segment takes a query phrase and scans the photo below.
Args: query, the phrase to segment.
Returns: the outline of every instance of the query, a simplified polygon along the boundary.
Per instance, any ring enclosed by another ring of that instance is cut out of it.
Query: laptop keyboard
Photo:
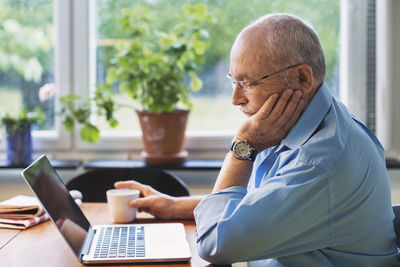
[[[107,227],[101,228],[99,238],[96,245],[94,254],[94,258],[115,258],[138,257],[145,257],[145,237],[144,226],[117,226],[113,227]]]

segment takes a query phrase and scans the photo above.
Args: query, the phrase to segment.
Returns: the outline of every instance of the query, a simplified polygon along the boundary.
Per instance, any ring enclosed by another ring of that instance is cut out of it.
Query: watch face
[[[251,156],[252,150],[250,145],[246,142],[237,142],[234,148],[234,152],[236,156],[242,159],[247,159]]]

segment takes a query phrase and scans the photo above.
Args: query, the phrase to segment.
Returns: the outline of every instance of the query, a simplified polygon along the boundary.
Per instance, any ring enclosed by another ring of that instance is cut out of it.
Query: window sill
[[[53,167],[57,169],[76,169],[82,166],[85,169],[115,168],[134,168],[147,167],[171,170],[219,170],[222,166],[223,160],[205,159],[189,159],[184,162],[180,164],[172,165],[149,165],[143,160],[105,159],[97,159],[95,160],[91,160],[84,163],[80,160],[50,160]],[[386,158],[386,165],[387,169],[400,169],[400,161],[396,159],[392,158]],[[12,166],[8,164],[5,160],[0,160],[0,169],[17,169],[24,168],[27,166]]]
[[[215,160],[193,159],[189,159],[184,162],[180,164],[172,165],[149,165],[143,160],[129,160],[107,159],[98,159],[86,162],[83,166],[85,169],[108,168],[129,168],[148,167],[164,169],[179,170],[219,170],[222,166],[223,160]],[[386,158],[386,165],[387,169],[400,169],[400,161],[396,159],[390,158]]]
[[[130,168],[147,167],[171,170],[218,170],[222,167],[223,160],[211,160],[193,159],[189,159],[180,164],[168,165],[149,165],[143,160],[126,160],[104,159],[99,159],[97,160],[92,160],[87,162],[82,166],[86,169],[111,168]]]
[[[82,164],[82,161],[78,160],[50,160],[51,163],[53,167],[54,167],[57,169],[75,169],[79,168]],[[0,169],[18,169],[25,168],[28,166],[16,165],[9,165],[6,161],[2,160],[4,161],[0,161]]]

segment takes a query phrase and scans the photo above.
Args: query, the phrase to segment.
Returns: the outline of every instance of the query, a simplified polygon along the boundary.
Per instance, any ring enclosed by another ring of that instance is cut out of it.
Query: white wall
[[[362,67],[366,65],[366,56],[367,52],[365,43],[367,39],[367,6],[365,0],[341,0],[340,4],[341,10],[340,33],[340,94],[341,100],[349,109],[352,113],[365,123],[367,119],[366,112],[367,104],[366,84],[367,78],[365,68]]]
[[[392,169],[394,170],[389,170],[389,174],[391,182],[392,201],[392,203],[395,203],[400,204],[400,169]]]
[[[377,136],[382,143],[386,151],[387,156],[398,158],[400,157],[400,94],[399,90],[400,78],[400,11],[400,1],[396,0],[379,0],[377,3],[377,86],[376,119],[377,131]]]

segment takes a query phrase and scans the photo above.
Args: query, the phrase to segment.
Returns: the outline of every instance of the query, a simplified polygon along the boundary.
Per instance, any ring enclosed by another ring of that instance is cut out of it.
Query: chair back
[[[114,188],[114,183],[118,181],[134,180],[143,184],[149,185],[160,192],[173,196],[188,196],[189,194],[188,188],[182,180],[176,176],[170,173],[160,169],[150,168],[142,167],[144,168],[116,168],[96,169],[90,170],[71,179],[65,186],[70,190],[78,190],[82,193],[84,202],[106,202],[106,190]]]
[[[400,204],[396,204],[392,206],[393,208],[394,213],[395,217],[393,222],[394,224],[394,228],[396,235],[396,242],[398,247],[400,247]]]

